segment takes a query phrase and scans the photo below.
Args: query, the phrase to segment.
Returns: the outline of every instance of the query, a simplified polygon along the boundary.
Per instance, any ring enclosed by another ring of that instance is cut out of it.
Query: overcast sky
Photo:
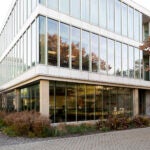
[[[5,18],[7,13],[8,13],[8,9],[10,6],[12,2],[12,0],[3,0],[1,5],[0,6],[0,30],[1,28],[1,27]],[[150,10],[150,0],[132,0],[140,4],[141,5],[142,5]]]

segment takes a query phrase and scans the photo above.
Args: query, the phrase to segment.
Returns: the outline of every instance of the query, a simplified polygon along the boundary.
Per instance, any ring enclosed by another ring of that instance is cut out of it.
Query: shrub
[[[35,118],[33,122],[32,127],[33,132],[35,135],[36,136],[41,137],[45,137],[49,136],[50,132],[49,130],[51,130],[50,123],[50,122],[48,118],[43,116],[38,116],[40,117]]]
[[[150,125],[150,118],[147,117],[137,116],[133,118],[131,124],[133,127],[137,128],[146,127]]]
[[[132,118],[124,117],[126,116],[119,118],[121,117],[115,117],[117,116],[113,117],[111,116],[105,121],[103,121],[99,120],[96,124],[97,129],[100,130],[104,130],[102,131],[109,130],[123,130],[131,128],[147,127],[150,125],[150,118],[147,118],[139,116]]]
[[[13,137],[17,136],[17,135],[13,127],[12,126],[8,126],[10,127],[7,127],[3,129],[3,133],[11,137]]]
[[[20,112],[12,113],[5,117],[4,121],[6,125],[13,128],[16,134],[20,136],[23,135],[21,136],[26,136],[32,133],[36,136],[42,137],[46,135],[47,133],[48,128],[49,130],[50,124],[49,119],[43,116],[42,116],[38,113],[33,111],[29,112],[25,111],[26,112]]]
[[[6,111],[0,111],[0,120],[3,120],[7,115]]]

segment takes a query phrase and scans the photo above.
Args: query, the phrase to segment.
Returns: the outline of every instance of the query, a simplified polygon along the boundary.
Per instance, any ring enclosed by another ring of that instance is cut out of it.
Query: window
[[[56,10],[58,10],[58,0],[47,0],[47,4],[49,8]]]
[[[99,40],[98,35],[94,34],[92,34],[91,37],[91,51],[92,65],[92,72],[98,72],[99,68]]]
[[[138,48],[135,48],[134,51],[135,53],[134,54],[135,58],[134,59],[135,73],[135,78],[138,79],[140,78],[140,53]]]
[[[27,69],[27,57],[28,59],[27,54],[27,33],[25,33],[24,36],[24,56],[23,61],[24,59],[23,66],[24,66],[23,69],[24,67],[23,71],[26,71]],[[15,69],[15,64],[14,67]]]
[[[72,35],[71,39],[72,39],[71,45],[72,51],[71,57],[72,61],[72,69],[79,69],[79,63],[80,59],[79,61],[80,55],[80,29],[73,27],[72,28]]]
[[[119,33],[120,35],[121,31],[121,4],[119,0],[115,0],[115,32]]]
[[[107,5],[108,3],[107,13],[108,27],[109,30],[114,31],[114,0],[106,0],[108,1]]]
[[[39,0],[39,4],[40,3],[44,5],[46,4],[46,0]]]
[[[91,23],[96,24],[94,25],[98,25],[98,9],[99,1],[97,0],[92,0],[90,5],[91,7]]]
[[[121,67],[122,63],[121,50],[121,43],[119,42],[115,42],[115,72],[116,76],[122,76],[122,68]]]
[[[123,77],[127,77],[128,75],[128,60],[127,62],[128,58],[127,55],[128,57],[128,52],[127,45],[123,44],[122,45],[122,69]]]
[[[129,46],[129,59],[130,57],[129,62],[129,76],[130,78],[134,78],[134,51],[133,47]]]
[[[37,52],[36,45],[37,45],[36,38],[36,22],[33,22],[32,27],[32,66],[35,66],[36,62],[36,50]]]
[[[106,18],[107,14],[107,1],[105,0],[99,0],[100,5],[99,9],[100,11],[100,13],[99,17],[100,15],[99,21],[100,19],[100,26],[106,28],[106,24],[107,20],[106,22],[107,16]]]
[[[57,58],[58,42],[58,22],[54,21],[55,20],[48,19],[48,34],[47,32],[48,36],[47,34],[48,42],[47,44],[48,48],[48,64],[50,65],[57,66]]]
[[[32,11],[35,9],[37,4],[36,5],[37,1],[38,0],[32,0]]]
[[[127,36],[127,5],[126,4],[122,4],[122,35]]]
[[[143,57],[143,51],[140,51],[140,63],[141,75],[140,74],[141,78],[142,80],[144,78],[143,74],[144,70],[144,66]]]
[[[69,33],[70,35],[69,27],[68,25],[61,23],[60,24],[60,66],[63,67],[67,67],[68,69],[69,65],[69,59],[70,53],[69,54],[70,45],[69,47],[70,38]]]
[[[76,107],[77,93],[77,88],[76,84],[74,84],[68,83],[66,89],[67,87],[66,92],[66,103],[67,117],[67,122],[74,121],[76,121]]]
[[[55,122],[65,122],[66,120],[66,93],[65,95],[66,91],[66,85],[65,83],[57,82],[56,83],[56,88],[55,95],[56,93],[55,100],[55,113],[56,111],[55,118]]]
[[[69,5],[69,0],[61,0],[59,1],[60,5],[60,11],[64,13],[69,14],[69,7],[70,3]]]
[[[137,41],[139,41],[139,38],[140,34],[139,36],[140,32],[140,22],[139,18],[140,20],[139,12],[135,10],[134,13],[134,39]]]
[[[90,43],[89,36],[89,32],[83,31],[82,32],[82,70],[89,71],[89,41]]]
[[[115,68],[114,63],[114,41],[113,40],[109,40],[108,38],[108,65],[107,70],[108,68],[108,74],[113,75],[114,75],[114,66]]]
[[[89,22],[89,18],[90,14],[89,12],[90,2],[89,0],[81,0],[82,4],[81,7],[82,5],[82,10],[81,8],[82,12],[82,20]]]
[[[39,61],[41,64],[45,64],[45,52],[46,38],[46,18],[42,16],[40,16],[39,19],[39,43],[40,41],[39,46]]]
[[[132,38],[133,40],[133,20],[134,22],[133,17],[134,12],[132,7],[131,9],[129,6],[128,13],[128,34],[129,38]]]
[[[70,0],[71,2],[71,16],[78,18],[80,18],[80,11],[81,13],[80,9],[81,5],[80,7],[80,0]]]
[[[27,33],[28,37],[28,49],[27,53],[28,57],[28,61],[27,65],[28,63],[28,68],[32,67],[31,66],[31,63],[32,59],[31,61],[32,57],[31,59],[32,55],[31,44],[31,28],[28,29],[28,35]]]
[[[108,73],[107,72],[107,66],[108,68],[107,61],[107,49],[106,42],[106,38],[102,37],[100,37],[100,72],[104,74]]]

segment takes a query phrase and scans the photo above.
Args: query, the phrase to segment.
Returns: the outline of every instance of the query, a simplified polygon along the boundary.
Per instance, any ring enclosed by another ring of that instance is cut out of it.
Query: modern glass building
[[[150,34],[150,11],[130,0],[13,0],[10,10],[0,34],[0,109],[5,109],[8,111],[16,111],[33,110],[38,111],[42,114],[47,116],[51,119],[53,123],[87,121],[101,119],[106,119],[110,115],[125,115],[129,116],[142,115],[150,115],[150,74],[144,70],[149,65],[150,61],[149,56],[143,53],[139,48],[142,43]]]

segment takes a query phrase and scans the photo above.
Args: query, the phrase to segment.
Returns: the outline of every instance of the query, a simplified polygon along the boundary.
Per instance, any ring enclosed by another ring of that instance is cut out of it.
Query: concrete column
[[[15,107],[15,109],[18,113],[21,109],[21,103],[20,94],[20,90],[19,89],[15,89],[15,105],[14,103]]]
[[[47,80],[40,80],[40,113],[45,116],[48,117],[49,117],[49,81]]]
[[[137,89],[133,89],[133,116],[135,116],[139,115],[139,90]]]
[[[145,111],[146,115],[150,116],[150,90],[148,91],[146,91],[146,105],[145,103],[146,107],[145,106],[146,109],[146,113]]]

